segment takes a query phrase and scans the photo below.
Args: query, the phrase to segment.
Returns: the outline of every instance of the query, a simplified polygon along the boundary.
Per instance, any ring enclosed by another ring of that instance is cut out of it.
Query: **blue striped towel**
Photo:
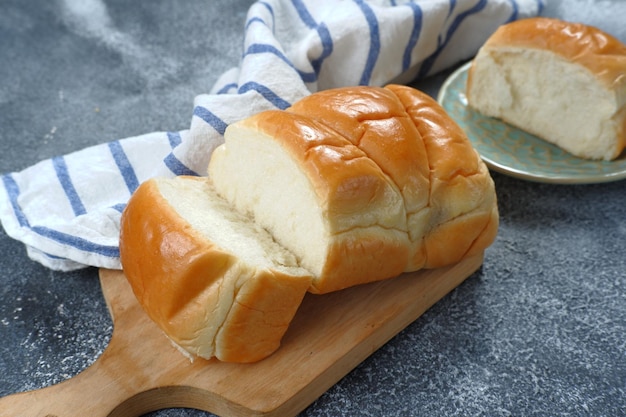
[[[23,242],[30,258],[56,270],[70,270],[88,266],[120,269],[118,244],[120,216],[130,195],[141,182],[153,176],[204,175],[212,150],[223,142],[223,134],[228,124],[263,110],[276,108],[283,109],[303,96],[319,90],[348,85],[383,85],[390,82],[404,83],[434,73],[470,58],[498,26],[506,22],[540,14],[545,0],[350,0],[265,0],[254,3],[249,10],[244,31],[244,52],[239,66],[223,74],[209,93],[196,96],[190,129],[178,132],[156,132],[99,145],[41,162],[20,172],[3,174],[0,189],[0,218],[8,235]]]

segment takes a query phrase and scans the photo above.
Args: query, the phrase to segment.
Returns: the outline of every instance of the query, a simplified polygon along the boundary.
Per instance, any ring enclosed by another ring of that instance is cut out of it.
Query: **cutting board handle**
[[[136,398],[132,391],[131,387],[123,386],[118,383],[111,383],[110,371],[122,375],[115,369],[121,366],[123,361],[116,360],[115,356],[105,351],[102,357],[91,366],[76,376],[58,384],[37,390],[15,394],[0,399],[0,417],[73,417],[90,416],[95,417],[118,416],[138,416],[164,407],[152,401],[154,407],[145,407],[147,398]]]

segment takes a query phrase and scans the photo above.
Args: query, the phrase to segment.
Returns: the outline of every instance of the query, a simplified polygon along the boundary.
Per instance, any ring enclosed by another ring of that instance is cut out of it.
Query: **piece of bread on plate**
[[[621,154],[626,146],[626,45],[610,35],[592,26],[550,18],[536,17],[517,21],[501,26],[487,41],[478,52],[469,69],[467,85],[467,99],[470,106],[485,115],[498,118],[549,142],[578,157],[597,160],[613,160]]]
[[[120,248],[125,272],[142,306],[176,343],[194,355],[230,361],[253,361],[273,350],[306,291],[322,294],[374,281],[391,278],[408,271],[446,266],[483,252],[494,240],[499,225],[495,188],[488,171],[462,130],[451,120],[435,100],[413,88],[395,85],[385,87],[348,87],[312,94],[285,111],[265,111],[228,126],[224,143],[213,152],[208,168],[208,178],[155,179],[141,185],[132,197],[123,215]],[[270,319],[265,327],[256,325],[266,313]],[[268,347],[255,357],[255,344]],[[218,298],[213,287],[226,289]],[[246,354],[233,353],[234,346],[239,346]],[[250,337],[250,346],[247,351],[242,347]],[[249,289],[240,301],[241,288]],[[262,338],[267,331],[271,344]],[[279,310],[285,319],[277,320]]]

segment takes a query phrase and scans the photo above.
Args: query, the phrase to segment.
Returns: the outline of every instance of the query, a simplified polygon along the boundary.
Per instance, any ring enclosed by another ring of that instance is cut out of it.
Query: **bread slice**
[[[591,26],[566,22],[556,19],[538,17],[513,22],[499,28],[480,49],[469,70],[467,86],[468,104],[485,115],[501,119],[558,146],[576,156],[589,159],[610,160],[617,158],[626,146],[626,46],[615,38]]]
[[[326,293],[359,284],[396,276],[403,272],[407,263],[409,251],[404,200],[396,186],[364,152],[336,132],[310,118],[283,111],[266,111],[229,126],[225,134],[225,143],[215,150],[209,164],[209,175],[217,191],[238,210],[249,215],[282,245],[296,255],[301,265],[312,272],[314,277],[310,291],[316,293]]]
[[[146,181],[133,194],[122,216],[120,242],[120,254],[125,273],[139,302],[148,314],[176,344],[192,357],[215,358],[229,362],[253,362],[268,356],[279,347],[280,341],[311,283],[311,273],[299,267],[295,257],[275,242],[269,234],[248,218],[238,213],[216,193],[207,178],[178,177],[173,179],[157,178]]]

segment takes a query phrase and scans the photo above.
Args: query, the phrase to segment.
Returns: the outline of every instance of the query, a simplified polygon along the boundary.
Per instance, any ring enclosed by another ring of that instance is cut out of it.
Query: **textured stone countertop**
[[[481,269],[341,380],[304,411],[303,416],[360,415],[383,416],[626,416],[626,181],[589,185],[557,185],[529,182],[494,173],[502,222],[496,242],[488,249]],[[209,88],[220,73],[238,64],[243,23],[250,1],[89,1],[4,0],[0,4],[0,172],[17,171],[49,157],[81,149],[93,144],[159,130],[187,129],[194,95]],[[96,268],[69,273],[53,272],[28,259],[22,244],[11,239],[0,229],[0,396],[42,387],[70,378],[92,363],[104,351],[113,329],[99,286]],[[626,3],[620,1],[548,0],[544,14],[594,24],[626,41]],[[89,3],[102,19],[76,20],[65,8]],[[415,84],[434,96],[447,73]],[[208,414],[194,410],[173,409],[156,412],[152,416],[199,416]]]

